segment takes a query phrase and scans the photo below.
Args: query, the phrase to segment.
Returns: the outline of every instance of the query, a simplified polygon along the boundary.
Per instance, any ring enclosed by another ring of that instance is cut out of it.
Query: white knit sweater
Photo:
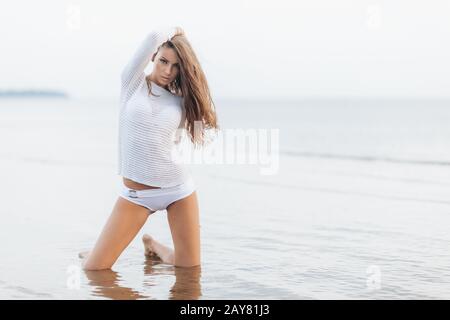
[[[145,79],[146,75],[144,71],[154,53],[162,43],[170,39],[175,33],[175,27],[169,27],[158,29],[149,33],[124,68],[121,74],[121,83],[118,146],[118,174],[142,184],[161,187],[171,187],[182,183],[191,178],[190,170],[183,164],[173,161],[171,153],[176,143],[180,142],[181,135],[174,135],[181,132],[177,128],[184,128],[185,118],[185,112],[181,97],[174,95],[151,80],[151,91],[160,97],[149,95],[149,89]]]

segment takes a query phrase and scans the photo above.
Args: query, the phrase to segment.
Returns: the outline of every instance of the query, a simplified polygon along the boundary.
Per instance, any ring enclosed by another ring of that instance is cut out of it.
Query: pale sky
[[[415,0],[339,0],[289,1],[285,0],[185,1],[111,1],[18,0],[3,3],[0,12],[0,34],[1,38],[0,89],[61,89],[76,97],[117,97],[119,93],[119,76],[121,69],[148,32],[155,27],[163,25],[178,25],[184,29],[196,52],[208,79],[213,97],[220,98],[287,98],[352,96],[450,98],[450,0],[419,1]]]

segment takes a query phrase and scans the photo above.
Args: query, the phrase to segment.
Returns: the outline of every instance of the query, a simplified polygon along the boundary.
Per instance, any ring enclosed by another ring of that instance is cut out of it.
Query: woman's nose
[[[165,73],[166,75],[170,75],[172,71],[171,66],[167,66],[165,69]]]

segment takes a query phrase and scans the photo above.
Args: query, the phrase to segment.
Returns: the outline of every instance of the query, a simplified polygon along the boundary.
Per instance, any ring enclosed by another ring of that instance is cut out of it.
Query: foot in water
[[[144,244],[145,252],[145,256],[149,257],[150,258],[155,258],[161,260],[162,260],[160,256],[155,252],[154,244],[154,240],[150,235],[146,234],[144,234],[142,238],[142,240]]]

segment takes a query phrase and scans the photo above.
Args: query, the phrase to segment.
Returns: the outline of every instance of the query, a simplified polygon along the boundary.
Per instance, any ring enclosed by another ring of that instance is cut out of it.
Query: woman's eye
[[[162,60],[160,60],[161,62],[166,63],[166,61]]]

